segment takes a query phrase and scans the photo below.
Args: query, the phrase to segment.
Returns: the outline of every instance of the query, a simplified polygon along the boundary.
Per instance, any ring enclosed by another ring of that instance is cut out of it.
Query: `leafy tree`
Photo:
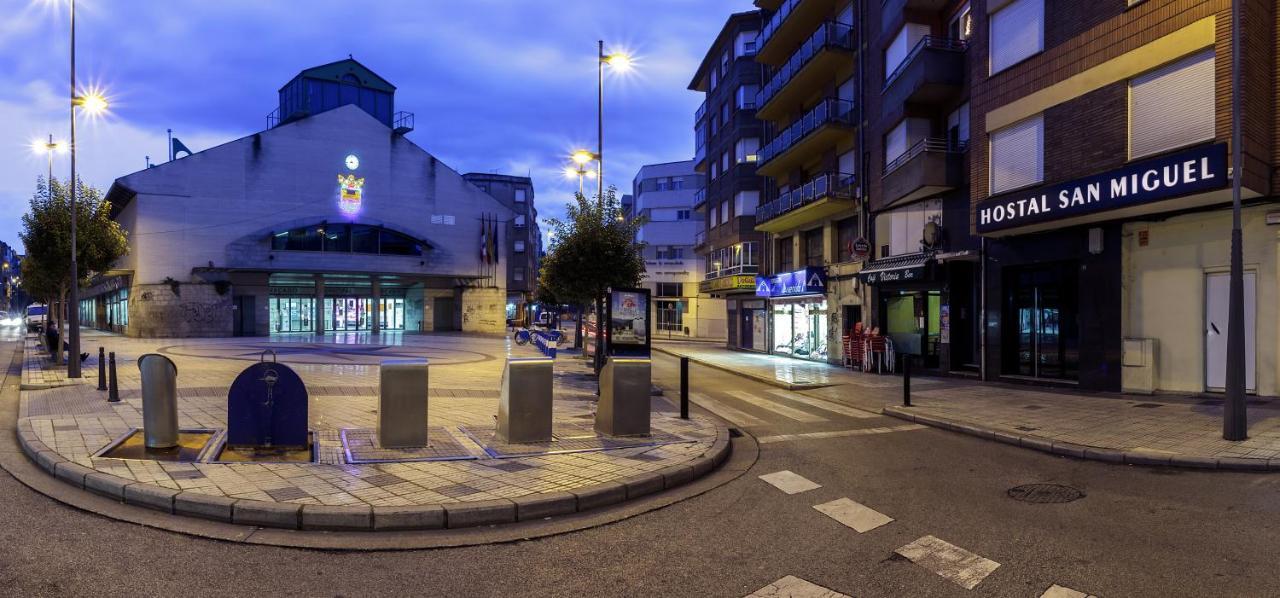
[[[548,253],[542,263],[538,280],[538,297],[554,299],[557,304],[577,305],[580,315],[590,303],[598,303],[609,287],[637,287],[644,275],[643,243],[636,243],[636,235],[642,222],[640,218],[627,219],[616,196],[616,188],[610,187],[601,201],[588,199],[579,192],[566,207],[566,219],[552,219],[548,221],[553,235]],[[600,363],[600,335],[596,334],[597,368]]]
[[[70,287],[70,234],[71,212],[68,185],[39,179],[35,193],[30,201],[30,211],[22,217],[23,229],[19,235],[25,247],[26,254],[21,264],[21,284],[28,293],[44,301],[52,309],[54,302],[64,306]],[[126,234],[110,216],[110,205],[98,190],[77,180],[76,196],[77,254],[79,280],[77,284],[84,286],[95,274],[106,271],[128,250]],[[53,311],[60,331],[65,331],[62,321],[64,308]],[[55,350],[56,360],[62,360],[62,334]]]

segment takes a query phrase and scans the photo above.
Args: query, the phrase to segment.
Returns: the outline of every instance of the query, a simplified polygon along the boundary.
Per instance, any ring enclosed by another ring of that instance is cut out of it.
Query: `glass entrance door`
[[[371,330],[373,319],[373,301],[371,297],[336,297],[325,299],[325,311],[331,318],[329,330],[336,332]],[[405,311],[404,298],[391,298],[383,297],[380,306],[381,325],[384,330],[403,330]]]
[[[1079,357],[1076,297],[1077,293],[1075,262],[1011,269],[1006,273],[1007,303],[1005,311],[1003,372],[1007,374],[1040,378],[1073,380],[1078,378]]]
[[[315,299],[311,297],[269,297],[270,331],[273,333],[314,332]]]

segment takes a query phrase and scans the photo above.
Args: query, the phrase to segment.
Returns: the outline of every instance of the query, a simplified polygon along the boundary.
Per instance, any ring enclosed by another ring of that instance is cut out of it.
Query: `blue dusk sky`
[[[118,177],[167,158],[166,128],[195,152],[266,128],[266,115],[277,106],[277,89],[302,69],[352,56],[397,86],[396,109],[416,112],[416,129],[407,137],[459,172],[495,172],[532,176],[541,217],[560,215],[578,184],[562,175],[572,148],[595,148],[596,39],[635,55],[635,68],[628,75],[605,74],[605,181],[625,193],[641,164],[691,159],[693,151],[692,119],[702,95],[685,89],[699,61],[731,12],[753,9],[749,0],[572,0],[556,2],[521,0],[381,0],[374,2],[299,0],[78,0],[77,5],[77,81],[106,89],[113,106],[109,116],[78,125],[78,171],[86,181],[105,190]],[[67,138],[68,20],[66,0],[0,0],[6,18],[0,21],[0,156],[10,182],[0,192],[0,239],[17,246],[21,218],[39,176],[47,171],[46,159],[30,150],[32,139]],[[66,178],[70,165],[65,154],[54,157],[55,177]]]

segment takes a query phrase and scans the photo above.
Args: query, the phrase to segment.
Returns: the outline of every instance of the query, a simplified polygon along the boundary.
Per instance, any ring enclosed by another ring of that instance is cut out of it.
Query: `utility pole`
[[[1243,162],[1242,161],[1241,100],[1241,0],[1232,0],[1232,11],[1232,185],[1233,227],[1231,233],[1228,331],[1227,336],[1226,369],[1223,438],[1233,442],[1247,439],[1247,419],[1245,399],[1246,385],[1246,360],[1242,253],[1241,196]]]

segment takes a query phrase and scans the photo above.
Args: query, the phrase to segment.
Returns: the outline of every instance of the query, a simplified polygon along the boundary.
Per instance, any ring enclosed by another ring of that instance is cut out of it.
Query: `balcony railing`
[[[761,30],[756,39],[756,50],[758,51],[765,46],[771,37],[775,34],[778,29],[791,15],[796,6],[800,3],[801,0],[787,0],[779,6],[777,10]]]
[[[705,230],[699,230],[695,232],[694,239],[694,247],[696,248],[704,246],[706,243],[706,234],[707,234]]]
[[[809,63],[812,58],[828,47],[852,49],[852,25],[830,21],[822,24],[778,70],[761,90],[756,94],[755,103],[757,107],[767,104],[799,72]]]
[[[693,196],[693,203],[694,209],[706,202],[706,189],[707,188],[703,187],[696,190]]]
[[[415,115],[413,112],[399,111],[394,114],[393,125],[393,130],[398,134],[402,135],[412,131],[415,123]]]
[[[704,100],[695,112],[694,121],[695,125],[702,120],[706,113],[707,107],[707,102],[704,98]]]
[[[757,225],[778,217],[820,199],[830,197],[840,199],[852,199],[854,195],[856,179],[855,175],[850,173],[827,173],[818,176],[806,183],[757,208],[756,213],[756,221]]]
[[[710,251],[705,256],[705,278],[710,279],[733,275],[754,274],[758,272],[759,268],[758,264],[760,256],[757,242],[748,241]]]
[[[964,52],[967,47],[967,41],[935,36],[924,36],[913,48],[892,73],[887,76],[884,83],[884,88],[887,89],[925,49],[930,49],[955,52]]]
[[[909,162],[914,158],[924,152],[963,153],[967,148],[967,141],[951,141],[945,138],[926,138],[918,141],[898,157],[886,164],[883,174],[887,175]]]
[[[820,103],[775,137],[758,152],[758,163],[762,165],[786,151],[814,131],[829,123],[853,124],[853,102],[848,100],[826,99]]]

